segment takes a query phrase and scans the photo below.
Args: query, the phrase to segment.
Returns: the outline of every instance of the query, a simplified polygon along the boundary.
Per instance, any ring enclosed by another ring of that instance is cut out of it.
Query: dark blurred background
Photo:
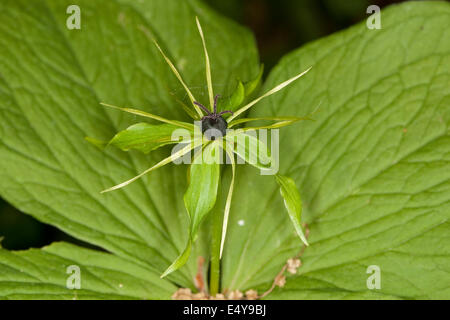
[[[376,4],[382,8],[389,4],[403,2],[399,0],[310,0],[205,0],[208,4],[222,14],[251,29],[255,35],[259,49],[261,62],[265,64],[265,72],[269,71],[283,55],[307,42],[317,39],[352,25],[363,20],[367,17],[366,10],[369,5]],[[67,241],[83,245],[87,245],[67,235],[55,228],[41,223],[31,217],[20,212],[0,198],[0,237],[4,237],[1,243],[2,247],[13,250],[44,246],[54,241]]]
[[[369,5],[377,5],[381,8],[394,3],[406,2],[399,0],[289,0],[203,0],[222,14],[251,29],[255,35],[258,46],[261,61],[265,66],[266,75],[283,55],[301,46],[306,43],[346,28],[367,18],[366,10]]]

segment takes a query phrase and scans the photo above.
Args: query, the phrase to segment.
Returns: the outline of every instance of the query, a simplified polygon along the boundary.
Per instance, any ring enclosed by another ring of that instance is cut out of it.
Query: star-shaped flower
[[[275,160],[270,155],[266,144],[255,136],[249,133],[261,129],[271,129],[280,128],[302,120],[312,120],[308,117],[281,117],[237,118],[263,99],[281,90],[308,72],[311,68],[281,83],[261,96],[235,110],[226,110],[218,111],[219,95],[214,96],[209,58],[202,29],[198,18],[196,18],[197,27],[202,41],[206,63],[206,76],[210,109],[201,104],[194,96],[176,68],[154,39],[154,43],[188,95],[192,107],[185,106],[181,101],[183,109],[197,122],[194,124],[165,118],[132,108],[123,108],[104,103],[102,105],[158,121],[165,124],[156,125],[145,123],[138,123],[115,135],[108,144],[115,145],[123,150],[136,149],[146,153],[168,144],[175,144],[180,142],[171,138],[175,130],[184,129],[189,135],[189,139],[183,141],[184,145],[167,157],[133,178],[105,190],[101,193],[108,192],[122,188],[152,171],[181,158],[195,151],[190,169],[190,184],[184,196],[184,200],[190,219],[189,236],[186,248],[161,276],[165,276],[183,266],[189,257],[192,245],[196,238],[200,224],[215,205],[220,177],[220,167],[223,150],[227,156],[227,160],[232,166],[232,178],[225,206],[222,227],[219,231],[220,241],[219,258],[222,254],[233,192],[236,162],[234,158],[234,154],[254,166],[262,170],[268,170]],[[307,245],[300,223],[301,205],[300,195],[293,180],[276,173],[276,178],[287,209],[299,237]],[[240,96],[239,102],[256,88],[262,74],[262,68],[258,78],[248,84],[246,89],[240,82],[236,94]],[[256,127],[247,127],[231,130],[231,128],[251,121],[276,121],[272,124]],[[95,139],[87,138],[90,142],[99,143]]]

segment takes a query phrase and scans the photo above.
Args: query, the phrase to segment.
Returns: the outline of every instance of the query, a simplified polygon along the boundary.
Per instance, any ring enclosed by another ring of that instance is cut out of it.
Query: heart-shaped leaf
[[[32,1],[24,0],[7,0],[0,3],[0,167],[0,195],[22,211],[75,237],[98,246],[159,276],[185,247],[190,222],[184,208],[183,195],[186,190],[186,165],[167,165],[122,189],[102,195],[100,191],[135,176],[171,154],[167,148],[156,150],[149,155],[109,148],[104,153],[83,139],[87,136],[105,141],[143,118],[100,106],[100,102],[131,107],[170,119],[186,121],[187,117],[175,98],[189,103],[183,89],[152,41],[154,37],[176,65],[193,94],[201,99],[207,92],[204,76],[205,69],[201,39],[198,34],[194,16],[201,19],[209,49],[215,92],[230,95],[236,79],[251,80],[258,74],[259,64],[253,37],[248,31],[215,13],[199,1],[193,0],[177,2],[161,0],[144,1],[124,0],[113,1],[81,0],[76,2],[81,11],[81,30],[66,28],[67,8],[74,2],[67,0]],[[168,279],[181,286],[193,288],[197,256],[208,257],[208,244],[205,239],[192,248],[192,259],[178,272],[171,274]]]
[[[67,243],[56,243],[42,249],[32,249],[25,251],[11,252],[0,248],[0,299],[65,299],[69,300],[88,299],[168,299],[177,288],[168,281],[160,279],[159,275],[133,262],[108,253],[81,248]]]
[[[450,244],[448,240],[450,211],[450,139],[448,133],[450,114],[450,3],[431,2],[409,2],[389,8],[381,12],[382,29],[367,29],[366,22],[310,44],[287,55],[270,74],[263,91],[308,67],[314,66],[307,75],[284,90],[253,107],[250,117],[291,115],[302,117],[311,113],[320,104],[320,112],[314,115],[315,122],[305,121],[280,130],[280,173],[292,177],[299,188],[303,203],[302,219],[309,224],[309,245],[301,257],[302,265],[295,276],[288,278],[285,287],[276,289],[266,297],[275,299],[404,298],[448,298],[450,294]],[[283,207],[276,182],[252,170],[237,167],[236,190],[231,207],[228,233],[223,256],[223,288],[244,290],[256,287],[260,293],[270,288],[275,277],[289,258],[301,253],[302,246],[287,216],[281,214]],[[381,289],[367,287],[372,265],[379,266],[381,275]]]
[[[105,140],[136,122],[136,117],[98,107],[99,102],[130,106],[171,119],[187,120],[179,103],[190,100],[151,40],[156,38],[192,91],[203,103],[212,99],[206,87],[202,41],[197,33],[194,16],[199,15],[208,45],[214,91],[230,97],[238,79],[254,79],[258,73],[257,52],[250,33],[212,12],[199,1],[78,0],[82,15],[81,31],[66,29],[68,0],[49,1],[5,0],[0,3],[0,195],[21,210],[76,237],[106,249],[110,255],[63,244],[15,253],[0,249],[0,296],[8,298],[58,297],[73,298],[75,293],[64,288],[67,264],[77,264],[88,278],[80,298],[168,298],[177,285],[193,288],[196,269],[193,258],[163,281],[156,278],[183,251],[181,263],[187,255],[207,257],[208,238],[201,231],[195,246],[184,251],[190,222],[181,199],[187,188],[185,166],[166,166],[124,189],[102,196],[98,191],[136,175],[168,155],[164,147],[147,155],[108,148],[106,154],[82,139],[87,136]],[[286,56],[269,76],[262,93],[313,65],[308,75],[253,107],[250,116],[306,116],[321,105],[316,122],[304,122],[280,131],[280,173],[292,176],[301,193],[303,202],[302,218],[309,223],[310,245],[304,252],[297,274],[287,279],[286,287],[274,290],[267,298],[448,298],[450,291],[449,203],[450,177],[449,101],[450,93],[450,4],[443,2],[409,2],[381,12],[382,29],[368,29],[364,23],[306,46]],[[259,175],[255,169],[236,165],[236,180],[222,262],[223,272],[221,281],[223,289],[268,289],[288,258],[301,253],[301,243],[286,214],[274,178]],[[381,273],[381,289],[368,287],[371,266],[378,266]],[[235,117],[248,110],[248,106],[230,117]]]

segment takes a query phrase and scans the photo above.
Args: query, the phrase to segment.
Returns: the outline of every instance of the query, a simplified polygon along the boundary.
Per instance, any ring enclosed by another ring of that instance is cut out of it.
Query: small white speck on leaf
[[[238,225],[240,226],[244,226],[245,225],[245,221],[241,219],[241,220],[238,221]]]
[[[181,58],[181,60],[180,58],[177,64],[178,65],[178,69],[183,70],[184,70],[185,66],[186,66],[187,60],[185,58]]]

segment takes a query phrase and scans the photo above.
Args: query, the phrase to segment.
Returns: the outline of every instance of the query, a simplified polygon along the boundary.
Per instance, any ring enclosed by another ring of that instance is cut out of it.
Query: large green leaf
[[[160,279],[158,274],[141,267],[130,261],[107,253],[82,248],[66,243],[56,243],[42,249],[34,249],[12,252],[0,248],[0,299],[168,299],[177,288],[168,281]],[[68,278],[75,273],[71,266],[79,267],[80,289],[67,289]]]
[[[261,65],[260,70],[256,78],[251,80],[244,84],[240,81],[238,81],[237,85],[233,92],[230,96],[225,98],[221,98],[218,103],[218,110],[221,111],[227,110],[230,111],[235,111],[242,105],[244,101],[249,99],[260,85],[261,84],[264,67],[265,66]],[[227,113],[222,116],[225,118],[231,114]]]
[[[250,116],[288,115],[306,116],[321,103],[320,112],[314,116],[317,122],[304,122],[280,130],[280,172],[293,177],[302,194],[303,206],[302,219],[309,223],[310,233],[309,244],[301,258],[303,263],[295,277],[288,278],[285,288],[278,288],[266,298],[446,298],[450,297],[450,139],[449,132],[450,110],[450,4],[443,2],[410,2],[381,11],[382,30],[368,30],[364,21],[356,26],[308,45],[286,56],[271,73],[263,89],[267,89],[312,65],[309,73],[291,86],[254,107]],[[287,216],[283,214],[283,206],[275,180],[238,165],[236,191],[232,202],[228,235],[223,258],[223,287],[231,289],[258,288],[260,292],[268,288],[286,260],[300,252],[302,246]],[[378,265],[381,270],[381,289],[367,290],[368,265]]]
[[[122,106],[131,106],[173,119],[186,120],[177,100],[188,100],[149,38],[155,37],[179,68],[189,86],[202,103],[207,104],[202,46],[194,22],[195,14],[201,19],[211,60],[215,92],[230,95],[238,79],[254,79],[258,73],[257,54],[250,34],[210,11],[198,1],[77,1],[82,10],[82,31],[65,29],[67,1],[3,0],[0,6],[0,195],[20,209],[75,236],[102,247],[114,254],[94,253],[72,246],[59,245],[23,252],[0,251],[0,296],[13,298],[34,297],[50,297],[53,293],[69,298],[74,296],[61,286],[64,279],[56,265],[77,262],[93,275],[83,298],[117,297],[125,291],[113,289],[117,279],[127,279],[132,287],[123,297],[148,298],[168,298],[174,286],[155,279],[185,246],[189,221],[181,198],[186,189],[185,166],[167,166],[121,190],[100,196],[99,191],[136,175],[169,153],[165,147],[149,156],[110,149],[105,155],[82,139],[87,135],[106,140],[139,119],[97,106],[100,101]],[[450,295],[449,199],[450,195],[450,138],[448,134],[450,93],[449,3],[413,2],[382,11],[382,30],[367,30],[365,23],[309,45],[285,57],[270,75],[263,92],[313,65],[312,71],[291,86],[253,107],[252,116],[279,115],[306,116],[321,103],[317,121],[281,129],[280,171],[293,177],[303,196],[303,217],[310,225],[310,246],[304,252],[298,275],[288,279],[285,289],[277,289],[268,298],[446,298]],[[223,288],[266,290],[287,259],[299,253],[301,244],[286,214],[276,181],[252,168],[237,166],[236,185],[223,259]],[[193,259],[183,268],[167,277],[177,284],[192,287],[195,268]],[[366,289],[366,267],[379,264],[382,274],[381,290]],[[198,241],[191,256],[206,255],[207,241]],[[145,279],[154,292],[136,286]],[[116,271],[104,271],[107,265]]]
[[[280,193],[283,198],[285,206],[288,212],[289,217],[298,235],[305,245],[308,245],[307,241],[301,226],[301,218],[302,206],[301,197],[299,192],[295,184],[294,180],[288,177],[277,174],[276,176],[276,180],[280,187]]]
[[[185,205],[190,217],[191,225],[190,223],[191,236],[192,240],[195,240],[200,224],[204,219],[207,214],[211,211],[214,206],[216,201],[220,178],[220,152],[222,150],[218,141],[213,141],[207,145],[197,157],[195,157],[190,169],[190,181],[189,186],[184,196]]]
[[[220,178],[220,168],[219,159],[220,150],[218,140],[209,144],[199,151],[194,158],[189,171],[190,175],[189,186],[184,196],[184,202],[190,218],[190,223],[188,232],[189,236],[185,249],[163,274],[163,277],[181,268],[187,261],[190,255],[192,246],[198,236],[199,226],[213,208],[216,202]]]
[[[66,25],[66,8],[74,2],[67,0],[5,0],[0,3],[0,142],[0,195],[13,205],[43,222],[54,225],[73,236],[101,247],[160,275],[185,247],[189,222],[183,203],[183,195],[186,189],[186,166],[169,165],[150,174],[121,190],[105,194],[99,191],[135,176],[170,154],[169,148],[161,148],[148,156],[135,152],[124,152],[111,147],[102,152],[84,140],[85,135],[106,141],[119,131],[144,119],[100,106],[99,102],[135,108],[172,119],[188,120],[175,98],[188,102],[181,86],[150,39],[155,38],[177,66],[196,98],[203,102],[207,101],[202,45],[195,23],[195,15],[201,20],[210,54],[216,92],[228,95],[235,88],[235,79],[252,80],[258,75],[259,65],[253,38],[248,31],[221,17],[198,1],[132,0],[101,1],[81,0],[76,3],[81,9],[81,30],[67,30]],[[197,255],[206,256],[207,241],[198,241],[190,264],[168,278],[182,286],[193,287]]]
[[[172,135],[175,130],[180,128],[169,124],[157,125],[153,125],[146,123],[137,123],[118,133],[113,137],[109,143],[110,144],[119,148],[125,151],[132,149],[138,150],[144,153],[147,153],[165,145],[177,143],[177,140],[172,139]]]

